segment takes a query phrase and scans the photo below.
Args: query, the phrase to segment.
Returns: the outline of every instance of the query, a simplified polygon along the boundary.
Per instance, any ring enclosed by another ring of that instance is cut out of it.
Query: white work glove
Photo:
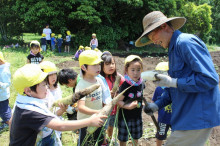
[[[158,111],[159,108],[158,107],[155,103],[149,103],[143,107],[145,113],[151,116],[152,116],[154,112]]]
[[[157,80],[153,82],[158,86],[165,87],[172,87],[177,88],[177,79],[175,78],[171,78],[170,76],[162,74],[156,74],[155,77]]]

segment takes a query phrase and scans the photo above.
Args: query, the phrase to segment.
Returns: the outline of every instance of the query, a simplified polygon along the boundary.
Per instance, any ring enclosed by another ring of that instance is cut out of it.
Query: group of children
[[[56,43],[57,44],[58,52],[61,53],[62,43],[63,45],[63,39],[61,34],[58,34],[57,38],[56,40],[55,33],[51,33],[50,36],[51,36],[51,40],[49,45],[50,45],[52,51],[55,51],[56,47]],[[67,34],[65,40],[64,38],[65,42],[65,51],[63,52],[68,52],[69,54],[70,48],[71,37],[71,33],[72,32],[68,31],[65,33]],[[46,34],[44,33],[42,33],[41,44],[41,49],[42,47],[43,51],[46,51],[47,49],[47,45]]]
[[[74,130],[79,129],[79,136],[78,145],[107,145],[108,142],[102,127],[104,123],[102,119],[106,119],[107,117],[97,115],[104,106],[110,103],[113,97],[128,87],[133,86],[125,92],[116,105],[109,116],[107,124],[104,128],[107,129],[108,138],[112,138],[114,126],[118,126],[118,139],[122,146],[126,144],[130,135],[134,140],[135,145],[138,145],[138,139],[142,138],[143,130],[142,117],[143,95],[144,83],[141,77],[141,73],[143,70],[143,63],[141,58],[136,55],[130,55],[125,59],[124,68],[124,77],[117,72],[115,59],[110,52],[106,51],[102,53],[97,53],[97,50],[87,49],[81,46],[78,49],[84,48],[85,50],[81,52],[78,58],[80,70],[80,75],[71,69],[63,69],[59,71],[53,62],[47,61],[43,61],[44,57],[40,53],[40,43],[36,41],[32,41],[30,45],[32,50],[28,56],[28,63],[17,70],[13,76],[13,83],[15,88],[18,93],[13,111],[13,116],[11,117],[11,111],[8,105],[10,78],[9,64],[5,62],[2,54],[0,54],[0,68],[4,66],[4,72],[1,72],[0,84],[0,88],[4,88],[5,99],[1,97],[0,108],[5,110],[0,112],[3,124],[9,124],[9,120],[11,118],[10,138],[10,145],[35,145],[61,145],[61,131]],[[62,92],[58,83],[73,88],[73,93],[81,90],[95,84],[100,84],[99,88],[81,99],[75,104],[70,106],[61,104],[51,112],[50,110],[54,101],[62,98]],[[67,112],[71,117],[73,108],[77,113],[77,120],[73,121],[63,121],[62,118],[63,113]],[[86,130],[88,126],[95,126],[99,127],[86,141],[87,132]],[[111,91],[118,75],[122,78],[119,84],[120,88],[115,92]],[[119,106],[118,125],[114,124],[116,123],[117,104]],[[160,141],[165,137],[159,138],[162,132],[158,131],[157,137]],[[131,100],[130,104],[125,102]],[[162,121],[160,125],[164,126]],[[8,77],[3,78],[3,75]],[[72,109],[68,110],[69,106]]]

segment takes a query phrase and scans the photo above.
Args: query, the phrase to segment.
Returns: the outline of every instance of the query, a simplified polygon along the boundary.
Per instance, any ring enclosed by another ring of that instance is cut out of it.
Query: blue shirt
[[[0,101],[2,101],[6,100],[10,97],[10,93],[11,77],[10,68],[10,64],[6,62],[5,64],[0,65]]]
[[[55,43],[55,38],[53,37],[51,37],[51,45],[55,45],[56,41]]]
[[[177,88],[165,88],[166,91],[159,100],[155,102],[160,108],[164,107],[172,102],[172,108],[171,125],[173,130],[195,130],[199,129],[210,128],[220,125],[220,95],[218,81],[219,83],[219,77],[215,69],[210,55],[204,42],[196,36],[194,35],[183,33],[178,30],[174,32],[169,45],[169,69],[168,74],[173,78],[177,78]]]
[[[170,125],[171,113],[172,112],[171,108],[171,104],[170,104],[165,107],[159,110],[158,111],[158,122],[163,123]],[[154,101],[154,102],[158,100],[158,97],[160,97],[164,91],[164,89],[158,86],[155,91],[153,96],[152,101]]]
[[[41,45],[46,45],[46,39],[47,38],[43,37],[41,39]]]
[[[62,38],[58,38],[57,40],[57,44],[58,46],[62,46],[63,40]]]

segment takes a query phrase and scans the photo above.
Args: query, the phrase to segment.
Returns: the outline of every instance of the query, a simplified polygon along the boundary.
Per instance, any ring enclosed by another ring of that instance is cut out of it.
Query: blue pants
[[[0,101],[0,116],[2,119],[3,120],[2,123],[5,123],[10,120],[11,116],[11,109],[9,105],[9,100],[7,99],[8,100]]]

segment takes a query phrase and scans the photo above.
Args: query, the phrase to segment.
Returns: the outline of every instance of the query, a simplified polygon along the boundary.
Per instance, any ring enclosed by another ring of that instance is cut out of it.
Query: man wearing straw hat
[[[220,106],[219,77],[215,69],[210,55],[204,42],[195,35],[183,33],[179,30],[184,24],[186,20],[184,17],[177,17],[167,18],[161,11],[153,11],[145,16],[143,19],[143,26],[144,30],[143,34],[139,37],[135,43],[137,47],[145,46],[151,43],[158,44],[164,48],[168,48],[169,64],[169,70],[168,72],[169,76],[160,74],[156,75],[157,81],[154,82],[158,85],[167,87],[161,97],[155,103],[151,103],[144,108],[145,112],[150,115],[154,112],[171,103],[172,103],[172,114],[171,119],[172,133],[166,143],[166,146],[172,146],[176,145],[181,146],[201,146],[205,144],[213,128],[220,125]]]

